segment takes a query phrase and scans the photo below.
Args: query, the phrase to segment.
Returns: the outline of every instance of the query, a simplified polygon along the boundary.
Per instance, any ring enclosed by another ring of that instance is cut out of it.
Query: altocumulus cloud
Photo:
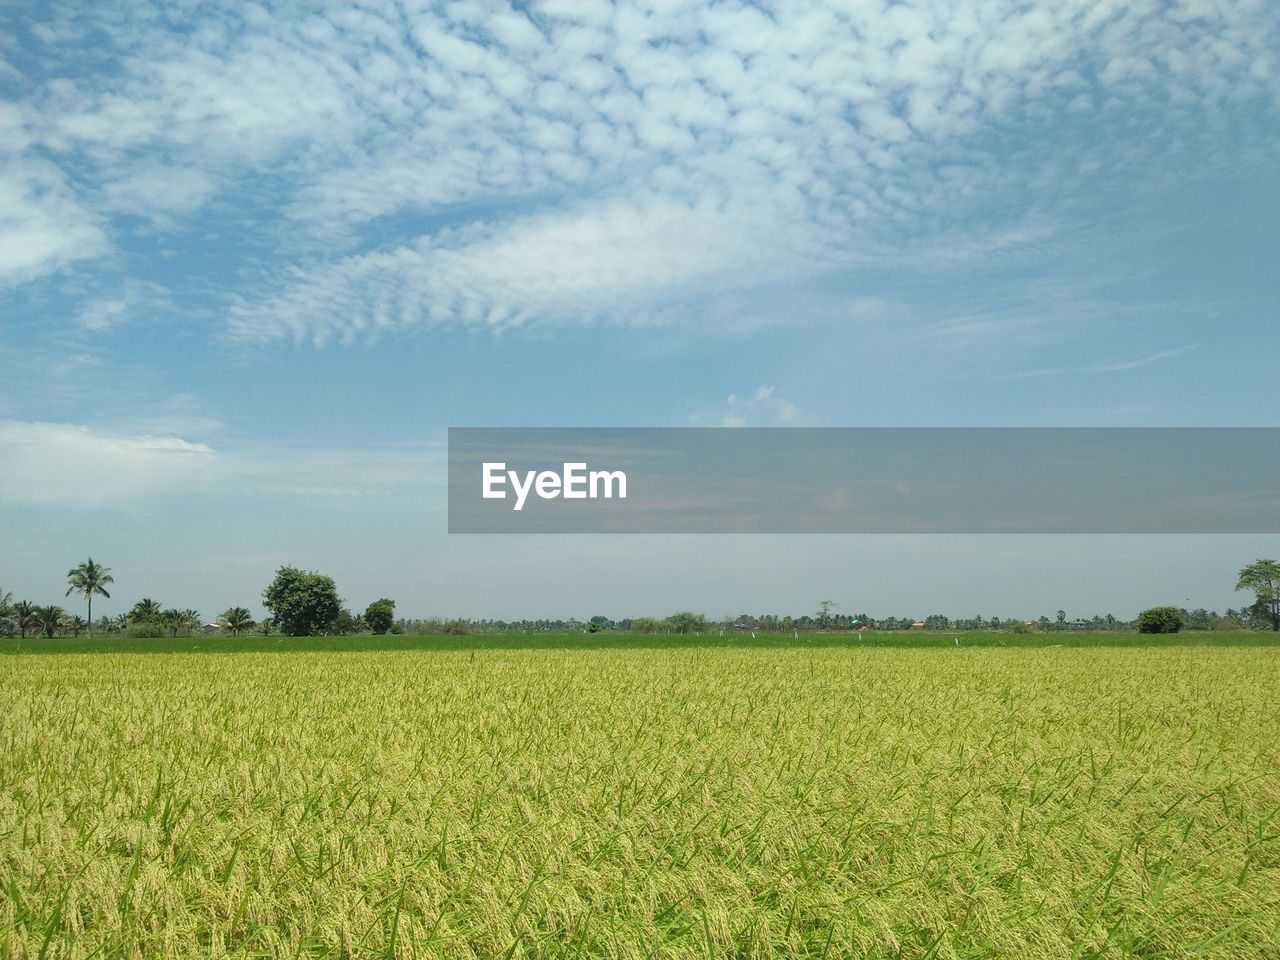
[[[213,291],[230,339],[343,343],[426,325],[512,326],[608,319],[660,323],[673,302],[715,298],[717,291],[791,284],[877,256],[907,257],[961,219],[1016,238],[1029,195],[1041,209],[1069,202],[1098,171],[1154,178],[1177,171],[1179,152],[1201,149],[1204,126],[1226,110],[1275,111],[1277,19],[1266,2],[1067,2],[1038,5],[995,0],[980,4],[785,3],[449,4],[194,7],[180,17],[150,4],[54,6],[47,20],[22,24],[25,53],[0,113],[0,283],[16,284],[111,256],[137,218],[159,230],[199,232],[212,210],[233,225],[252,267]],[[1269,148],[1261,124],[1231,148],[1236,160]],[[1021,149],[1001,148],[1013,130]]]

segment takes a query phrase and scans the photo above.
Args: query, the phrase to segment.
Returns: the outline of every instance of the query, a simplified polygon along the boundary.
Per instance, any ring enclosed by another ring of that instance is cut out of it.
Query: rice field
[[[0,656],[0,958],[163,957],[1201,957],[1280,957],[1280,649],[1275,646],[1070,648],[687,647],[666,648],[386,650],[59,654]]]

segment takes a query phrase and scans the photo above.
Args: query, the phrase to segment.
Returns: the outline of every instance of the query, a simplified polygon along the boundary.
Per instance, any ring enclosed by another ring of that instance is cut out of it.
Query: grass
[[[791,632],[732,633],[721,636],[714,630],[701,634],[603,632],[595,634],[562,632],[532,633],[498,632],[456,636],[446,634],[320,637],[292,637],[249,634],[237,637],[207,634],[159,638],[130,638],[118,636],[0,639],[0,654],[134,653],[311,652],[422,650],[434,651],[667,649],[756,648],[816,649],[829,647],[858,649],[877,648],[933,649],[958,645],[1024,649],[1066,647],[1083,647],[1280,646],[1280,633],[1261,631],[1186,632],[1172,635],[1142,635],[1135,631],[1105,632],[1048,631],[1021,635],[998,631],[969,631],[805,632],[794,638]]]
[[[256,651],[193,650],[168,641],[30,641],[0,664],[0,957],[1129,957],[1275,958],[1280,946],[1280,647],[1240,642],[1082,648],[955,646],[951,634],[919,647],[796,645],[631,647],[569,636],[531,650],[508,638],[455,638],[391,649],[356,640],[297,648],[256,638]],[[142,650],[186,650],[181,656],[140,655]]]

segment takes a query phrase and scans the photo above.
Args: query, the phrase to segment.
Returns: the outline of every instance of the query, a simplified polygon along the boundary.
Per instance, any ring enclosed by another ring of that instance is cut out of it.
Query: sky
[[[814,611],[823,598],[872,615],[1132,614],[1158,601],[1226,609],[1240,565],[1280,553],[1279,537],[462,536],[446,534],[445,429],[455,426],[1277,426],[1280,269],[1280,8],[1264,0],[1011,3],[548,3],[130,4],[0,3],[0,590],[44,603],[63,602],[66,570],[89,555],[113,568],[117,588],[94,612],[121,612],[144,595],[212,617],[233,604],[261,612],[260,593],[281,563],[329,572],[353,609],[389,595],[403,616],[521,617]]]

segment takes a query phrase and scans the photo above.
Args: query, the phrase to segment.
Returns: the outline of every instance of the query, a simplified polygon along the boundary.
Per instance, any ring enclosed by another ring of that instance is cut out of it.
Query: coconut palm
[[[65,624],[72,632],[74,637],[78,638],[79,632],[91,626],[86,620],[78,615],[71,615],[66,618]]]
[[[254,622],[248,609],[240,607],[233,607],[223,612],[219,618],[219,622],[235,636],[239,636],[242,632],[253,628]]]
[[[62,626],[66,613],[60,606],[54,605],[35,607],[34,621],[42,630],[46,638],[54,638],[58,629]]]
[[[178,630],[182,624],[184,619],[184,613],[176,609],[169,609],[163,611],[160,619],[164,626],[169,630],[171,637],[176,637]]]
[[[111,625],[118,633],[123,633],[130,623],[130,619],[128,614],[122,613],[111,619]]]
[[[37,607],[29,601],[23,600],[12,604],[12,615],[17,624],[22,639],[25,639],[25,630],[37,626],[35,618]]]
[[[86,598],[88,606],[87,619],[91,625],[92,620],[92,601],[94,593],[110,598],[105,586],[114,582],[108,568],[88,558],[87,560],[68,572],[68,588],[65,595],[68,596],[75,591]],[[88,634],[91,638],[91,626]]]
[[[129,623],[157,623],[162,621],[162,609],[159,602],[150,598],[144,598],[136,603],[128,614]]]

